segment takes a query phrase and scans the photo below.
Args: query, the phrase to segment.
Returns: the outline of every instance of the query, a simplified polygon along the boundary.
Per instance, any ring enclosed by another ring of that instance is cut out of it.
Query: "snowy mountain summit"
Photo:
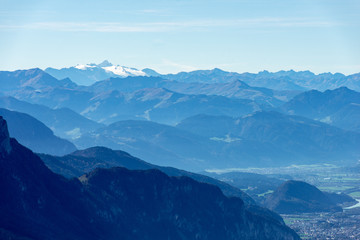
[[[132,76],[147,76],[147,74],[140,70],[133,68],[118,65],[114,65],[106,60],[99,64],[92,63],[88,64],[79,64],[75,66],[67,68],[58,69],[52,68],[47,68],[45,71],[51,75],[59,79],[69,78],[76,83],[80,85],[90,85],[98,81],[106,79],[112,77],[123,77],[121,78]]]
[[[137,76],[146,76],[146,73],[145,73],[140,70],[123,66],[118,65],[114,65],[108,61],[106,60],[101,63],[97,65],[93,63],[89,64],[79,64],[74,67],[75,68],[81,70],[87,70],[95,68],[100,68],[104,70],[109,73],[112,73],[120,77]]]

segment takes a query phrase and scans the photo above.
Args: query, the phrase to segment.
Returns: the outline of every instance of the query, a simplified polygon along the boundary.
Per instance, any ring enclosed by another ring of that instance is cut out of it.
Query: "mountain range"
[[[238,118],[223,116],[198,115],[184,120],[174,127],[147,121],[120,121],[82,136],[73,142],[81,149],[100,145],[119,150],[124,150],[149,162],[161,165],[167,165],[199,172],[207,168],[283,166],[291,164],[305,164],[325,162],[334,162],[348,164],[357,160],[359,155],[360,134],[343,130],[320,122],[296,116],[290,116],[271,111],[273,112],[257,112],[251,115]]]
[[[360,91],[360,77],[359,73],[346,76],[340,73],[334,73],[336,74],[329,73],[315,74],[309,71],[301,71],[297,72],[292,70],[288,71],[284,71],[272,72],[264,71],[257,73],[245,73],[227,72],[216,68],[212,70],[200,70],[189,72],[182,72],[175,74],[160,75],[162,78],[179,81],[186,82],[221,83],[231,82],[235,80],[240,80],[251,86],[268,88],[276,90],[291,90],[302,91],[314,89],[321,91],[324,91],[328,89],[333,89],[345,86],[356,91]]]
[[[87,103],[88,107],[81,112],[85,117],[104,123],[109,124],[121,120],[126,120],[130,119],[139,120],[149,120],[165,124],[173,125],[190,116],[201,113],[216,115],[221,115],[242,116],[263,108],[263,106],[252,101],[244,99],[232,99],[214,95],[210,96],[202,95],[186,95],[160,88],[146,88],[130,93],[125,93],[117,91],[103,92],[90,99]]]
[[[14,139],[10,139],[5,121],[0,117],[0,199],[0,237],[14,239],[159,239],[269,239],[300,239],[296,233],[274,218],[264,217],[245,208],[243,201],[239,198],[226,198],[217,187],[207,184],[197,182],[187,177],[169,177],[158,170],[128,170],[124,168],[97,169],[76,179],[68,180],[50,171],[39,158],[29,150],[22,146]]]
[[[338,204],[353,200],[350,196],[322,192],[314,186],[287,178],[235,172],[210,175],[211,169],[282,166],[324,163],[346,166],[355,164],[360,157],[360,74],[348,75],[327,73],[315,74],[308,71],[289,71],[249,73],[226,72],[218,68],[173,74],[161,74],[149,68],[141,70],[112,64],[106,61],[99,64],[87,64],[61,69],[48,68],[44,71],[38,68],[13,71],[0,71],[0,160],[0,239],[261,239],[300,239],[295,232],[288,228],[278,213],[293,214],[324,211],[329,212],[342,211]]]
[[[90,85],[95,82],[103,80],[112,77],[143,76],[152,76],[170,80],[188,83],[193,82],[199,82],[211,84],[214,83],[227,83],[239,80],[243,81],[251,86],[268,88],[276,90],[291,90],[302,91],[314,89],[321,91],[329,89],[333,89],[345,86],[356,91],[360,91],[360,78],[359,74],[355,74],[346,76],[340,73],[329,73],[315,74],[309,71],[301,71],[297,72],[292,70],[288,71],[284,71],[272,72],[264,71],[257,73],[243,73],[229,72],[216,68],[209,70],[198,70],[190,72],[180,72],[176,74],[160,74],[153,70],[148,68],[141,70],[114,65],[105,60],[102,64],[84,64],[73,67],[60,69],[48,68],[44,71],[59,79],[69,78],[81,85]]]
[[[250,100],[224,97],[220,95],[182,94],[162,88],[156,87],[162,80],[158,78],[146,77],[130,77],[126,78],[111,78],[88,87],[82,87],[75,85],[70,85],[52,84],[53,80],[61,82],[53,78],[49,85],[39,85],[24,87],[20,84],[17,88],[13,88],[12,91],[3,91],[3,94],[14,97],[19,100],[28,102],[34,104],[44,105],[53,109],[68,108],[92,120],[108,124],[121,120],[136,119],[143,119],[156,121],[168,124],[176,124],[185,118],[195,114],[203,113],[207,114],[239,116],[263,109],[269,109],[270,105],[268,104],[266,99],[275,99],[270,96],[259,97],[259,102],[253,101],[251,96],[247,96]],[[39,71],[30,71],[29,78],[38,78]],[[9,77],[3,81],[11,80],[21,82],[26,80],[21,78]],[[253,95],[264,95],[258,91],[254,91]],[[27,75],[25,69],[21,75]],[[66,132],[78,128],[66,129]],[[58,135],[65,136],[65,132]],[[281,100],[273,100],[278,103]],[[146,88],[153,86],[153,88]]]
[[[341,162],[346,165],[356,161],[359,155],[359,134],[342,130],[323,123],[301,117],[285,115],[277,112],[258,112],[238,118],[225,116],[198,115],[185,119],[175,126],[171,126],[149,121],[129,120],[116,122],[107,126],[96,127],[96,123],[88,132],[78,133],[74,132],[75,136],[71,139],[79,149],[100,146],[126,151],[149,162],[160,165],[176,167],[187,170],[200,171],[209,168],[272,166],[284,166],[290,164],[306,164],[324,162]],[[9,120],[11,133],[27,146],[36,152],[62,155],[75,151],[75,146],[65,141],[54,148],[49,139],[59,139],[42,123],[28,115],[4,110],[4,114]],[[58,125],[72,127],[76,124],[86,127],[85,123],[92,122],[80,116],[78,123],[68,111],[54,110],[38,105],[29,104],[10,98],[3,98],[13,106],[26,107],[36,115],[41,116],[51,123],[54,119]],[[34,135],[37,129],[46,135]],[[21,126],[28,126],[24,130],[16,125]],[[14,117],[8,118],[9,113]]]
[[[177,92],[185,94],[194,94],[215,95],[222,96],[230,98],[239,99],[248,99],[260,104],[266,105],[271,107],[275,107],[283,104],[284,102],[289,100],[300,92],[298,91],[276,91],[268,88],[254,87],[250,86],[244,82],[239,80],[234,81],[225,83],[215,83],[211,84],[198,82],[186,83],[174,81],[168,81],[161,83],[164,87]]]
[[[67,86],[70,82],[67,80],[61,81],[57,79],[38,68],[26,70],[19,70],[11,72],[9,71],[0,71],[0,77],[2,86],[1,87],[1,92],[8,92],[20,89],[20,88],[36,90],[40,91],[39,90],[50,87],[54,87]]]
[[[237,156],[238,160],[237,163],[247,166],[257,164],[265,166],[273,166],[277,164],[307,164],[326,161],[330,162],[344,160],[355,161],[359,156],[359,152],[360,136],[358,133],[346,131],[323,123],[302,117],[285,115],[274,111],[265,111],[238,118],[233,118],[225,116],[217,116],[199,115],[184,120],[175,127],[210,139],[214,141],[226,143],[224,150],[229,156]]]
[[[288,102],[279,108],[284,113],[302,116],[327,123],[348,130],[360,132],[360,93],[349,89],[345,87],[342,87],[337,89],[320,92],[316,90],[308,91],[300,94],[296,96]]]
[[[71,140],[81,149],[100,145],[118,150],[123,150],[152,163],[199,171],[209,168],[260,166],[282,166],[286,164],[303,164],[325,162],[353,163],[359,156],[359,133],[347,132],[343,130],[358,131],[358,93],[345,87],[321,92],[314,90],[305,92],[276,90],[259,87],[253,87],[238,79],[227,82],[223,80],[214,83],[190,82],[191,73],[183,74],[176,80],[169,80],[158,74],[154,77],[143,76],[116,78],[112,77],[89,86],[79,86],[69,79],[59,80],[38,69],[9,72],[1,72],[1,82],[6,84],[11,82],[14,86],[1,88],[0,106],[13,110],[25,112],[39,119],[51,128],[56,135]],[[218,77],[225,72],[217,69],[216,71],[196,72],[196,76],[202,76],[199,81],[213,75]],[[280,72],[281,76],[293,76],[311,77],[309,73],[294,73]],[[262,76],[271,78],[274,74],[263,72]],[[110,64],[105,62],[100,68]],[[327,124],[331,124],[342,129],[332,127]]]

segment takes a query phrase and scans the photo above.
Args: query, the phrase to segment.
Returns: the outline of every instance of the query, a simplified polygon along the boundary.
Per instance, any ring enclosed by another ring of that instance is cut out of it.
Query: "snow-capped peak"
[[[118,66],[113,65],[111,66],[105,67],[101,67],[106,71],[111,72],[116,75],[123,77],[132,76],[145,76],[147,75],[143,72],[139,70],[132,68],[125,67],[117,65]]]
[[[122,77],[133,76],[146,76],[146,73],[140,70],[134,68],[124,67],[126,66],[114,65],[112,64],[108,61],[106,60],[101,63],[97,65],[93,63],[89,64],[79,64],[75,66],[76,69],[83,70],[87,70],[93,68],[99,68],[104,70],[109,73]]]
[[[79,85],[83,85],[88,86],[93,84],[98,81],[101,81],[106,79],[119,77],[120,78],[132,77],[145,76],[151,76],[151,74],[147,74],[146,71],[139,70],[137,69],[113,64],[106,60],[98,64],[93,63],[83,64],[79,64],[66,68],[57,69],[53,68],[47,68],[45,71],[56,78],[61,79],[67,77]],[[152,71],[151,69],[147,71]]]

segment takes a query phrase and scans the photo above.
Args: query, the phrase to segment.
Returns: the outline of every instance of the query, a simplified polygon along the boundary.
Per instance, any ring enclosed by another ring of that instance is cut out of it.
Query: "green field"
[[[323,186],[318,188],[321,189],[319,190],[326,191],[335,192],[342,191],[353,188],[352,186]]]
[[[268,191],[261,194],[256,195],[259,197],[263,197],[268,194],[270,194],[274,192],[273,190],[268,190]]]
[[[360,198],[360,192],[353,192],[349,194],[351,197],[356,198]]]
[[[286,225],[292,224],[295,221],[307,221],[312,220],[311,218],[303,217],[297,217],[291,216],[293,217],[287,217],[282,215],[284,221]]]

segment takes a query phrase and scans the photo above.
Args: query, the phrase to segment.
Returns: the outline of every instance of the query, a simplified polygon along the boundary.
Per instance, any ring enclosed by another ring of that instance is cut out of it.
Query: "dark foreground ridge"
[[[97,147],[88,148],[83,150],[79,150],[61,157],[44,154],[37,154],[41,159],[52,171],[68,178],[79,177],[98,168],[123,167],[132,170],[142,170],[157,169],[169,176],[176,176],[174,177],[184,176],[189,177],[199,182],[202,182],[218,186],[227,197],[239,197],[247,204],[256,205],[255,201],[248,195],[244,192],[224,182],[207,176],[186,171],[171,167],[165,167],[151,164],[120,150],[114,150],[104,147]]]
[[[244,202],[246,207],[253,213],[266,217],[274,219],[277,221],[283,222],[281,216],[267,209],[256,205],[255,201],[251,197],[241,190],[222,181],[200,174],[194,173],[171,167],[165,167],[151,164],[120,150],[114,150],[103,147],[94,147],[82,150],[79,150],[65,156],[59,157],[43,154],[38,154],[43,162],[54,172],[62,175],[68,178],[79,177],[98,168],[123,167],[132,170],[142,170],[157,169],[169,176],[176,177],[185,176],[193,179],[196,181],[218,186],[225,196],[230,197],[236,197],[241,198]]]
[[[13,239],[147,239],[300,239],[294,231],[277,221],[264,218],[245,209],[243,202],[240,198],[228,198],[223,195],[219,188],[208,184],[200,183],[186,177],[170,177],[157,170],[133,171],[122,168],[98,169],[77,179],[69,180],[50,171],[39,158],[29,150],[21,145],[14,139],[10,139],[7,131],[6,122],[0,117],[0,197],[0,239],[8,238]]]

